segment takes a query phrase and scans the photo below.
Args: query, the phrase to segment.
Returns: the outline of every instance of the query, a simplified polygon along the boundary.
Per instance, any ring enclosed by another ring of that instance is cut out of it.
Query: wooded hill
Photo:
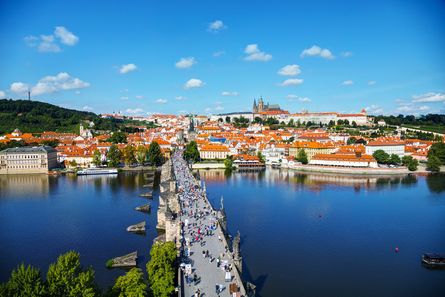
[[[36,133],[45,131],[68,132],[78,132],[80,122],[93,121],[97,130],[109,130],[113,131],[118,129],[123,120],[109,119],[103,119],[94,113],[90,112],[74,110],[61,107],[47,103],[36,101],[22,100],[0,99],[0,134],[9,133],[17,128],[24,132]]]

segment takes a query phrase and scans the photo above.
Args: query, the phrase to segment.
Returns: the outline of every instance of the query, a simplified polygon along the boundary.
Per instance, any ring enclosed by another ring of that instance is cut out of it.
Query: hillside
[[[83,121],[94,121],[96,130],[117,130],[119,121],[112,119],[103,119],[91,112],[80,111],[69,109],[38,101],[1,99],[0,102],[0,134],[8,133],[17,128],[24,132],[30,132],[34,133],[46,131],[67,132],[74,132],[78,131],[79,124]]]

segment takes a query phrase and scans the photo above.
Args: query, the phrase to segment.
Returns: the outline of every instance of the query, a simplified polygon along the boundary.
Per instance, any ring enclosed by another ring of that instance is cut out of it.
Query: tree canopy
[[[118,277],[112,289],[112,295],[118,297],[143,297],[147,296],[147,283],[144,277],[142,270],[138,268],[133,268],[124,275]]]
[[[304,149],[299,149],[297,155],[296,159],[303,164],[308,164],[308,157]]]
[[[108,166],[111,167],[116,167],[120,164],[122,155],[121,151],[119,150],[117,146],[113,144],[114,145],[111,145],[108,152],[107,151],[107,156]]]
[[[373,156],[377,162],[377,163],[382,164],[387,164],[389,160],[390,157],[388,153],[387,153],[383,150],[376,150],[373,154]]]
[[[164,162],[164,158],[160,147],[158,143],[156,141],[152,141],[154,142],[151,142],[149,147],[148,150],[148,161],[150,165],[159,166]]]
[[[164,243],[154,243],[150,251],[150,256],[151,258],[146,267],[148,274],[148,278],[152,292],[155,297],[169,297],[175,289],[174,284],[175,272],[174,263],[176,259],[177,255],[175,244],[172,242],[168,242]]]
[[[104,119],[91,112],[73,110],[42,102],[36,101],[22,100],[0,99],[0,134],[11,132],[11,129],[17,128],[22,131],[31,132],[55,131],[58,132],[79,132],[79,123],[87,121],[94,121],[95,125],[95,129],[102,130],[115,130],[124,121],[113,119]]]
[[[194,163],[199,161],[200,159],[200,155],[198,150],[197,143],[194,141],[190,141],[186,146],[183,155],[184,159],[189,162],[193,162]]]

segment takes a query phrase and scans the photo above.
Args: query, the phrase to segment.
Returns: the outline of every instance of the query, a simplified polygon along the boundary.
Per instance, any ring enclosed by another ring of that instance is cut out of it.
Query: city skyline
[[[344,1],[340,4],[322,1],[315,4],[286,2],[279,5],[251,2],[203,2],[184,3],[177,1],[153,3],[136,2],[130,7],[114,1],[107,6],[82,1],[60,7],[55,1],[48,1],[36,7],[31,4],[19,1],[0,4],[2,14],[0,29],[0,97],[26,99],[29,88],[33,99],[75,109],[104,113],[119,111],[131,115],[144,115],[148,113],[192,113],[203,114],[242,111],[251,111],[253,99],[262,96],[264,100],[295,113],[302,110],[321,111],[358,112],[364,107],[369,114],[417,114],[445,112],[445,39],[444,1],[379,1],[358,4],[352,1]]]

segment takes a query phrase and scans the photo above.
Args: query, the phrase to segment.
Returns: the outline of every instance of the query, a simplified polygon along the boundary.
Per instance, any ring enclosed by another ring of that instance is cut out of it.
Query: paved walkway
[[[232,262],[230,252],[225,245],[226,241],[222,238],[223,236],[221,229],[217,223],[216,217],[216,213],[211,207],[204,195],[202,189],[197,184],[181,155],[181,152],[177,152],[173,157],[174,169],[178,188],[181,207],[180,221],[183,227],[181,233],[183,237],[183,256],[181,265],[184,277],[183,281],[184,285],[183,291],[185,297],[198,296],[232,296],[229,292],[229,284],[234,282],[235,268]],[[226,282],[225,277],[230,275],[232,280]],[[217,287],[223,289],[217,294]],[[200,295],[197,294],[199,289]]]

